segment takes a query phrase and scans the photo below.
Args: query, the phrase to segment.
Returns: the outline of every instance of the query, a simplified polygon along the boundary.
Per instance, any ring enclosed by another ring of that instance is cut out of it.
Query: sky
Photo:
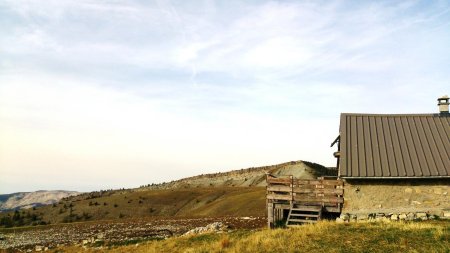
[[[437,113],[437,97],[450,93],[450,1],[183,1],[15,0],[0,0],[0,193],[42,190],[66,190],[85,191],[138,186],[202,174],[302,160],[333,166],[336,162],[330,144],[339,135],[339,117],[341,112],[382,113]]]

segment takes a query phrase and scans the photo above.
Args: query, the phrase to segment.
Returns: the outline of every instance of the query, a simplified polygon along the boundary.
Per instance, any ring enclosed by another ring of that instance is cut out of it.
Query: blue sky
[[[46,189],[62,189],[83,191],[137,186],[200,174],[299,160],[307,160],[330,166],[336,165],[330,144],[338,134],[340,112],[395,113],[437,113],[436,98],[450,92],[450,1],[83,1],[15,1],[0,0],[0,193]]]

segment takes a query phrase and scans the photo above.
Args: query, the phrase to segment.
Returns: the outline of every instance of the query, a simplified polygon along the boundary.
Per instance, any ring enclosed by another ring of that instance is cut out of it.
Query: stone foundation
[[[397,213],[371,213],[367,214],[359,213],[355,214],[345,213],[341,214],[336,220],[338,222],[354,222],[377,221],[409,221],[422,220],[445,219],[450,219],[450,210],[445,210],[438,215],[424,212],[413,212],[405,213],[407,212]]]
[[[396,215],[398,219],[401,214],[402,216],[410,214],[425,213],[427,218],[432,216],[441,217],[450,210],[450,178],[445,179],[421,179],[409,180],[401,179],[379,180],[345,180],[344,189],[344,197],[343,214],[347,213],[362,217],[372,215],[384,214],[384,217],[392,218],[392,215]]]

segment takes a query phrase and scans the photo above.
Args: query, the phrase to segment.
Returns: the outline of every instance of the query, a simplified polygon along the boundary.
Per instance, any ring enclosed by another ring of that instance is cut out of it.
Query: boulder
[[[407,218],[407,214],[403,213],[398,216],[399,220],[406,220]]]
[[[406,219],[407,221],[411,221],[415,219],[415,214],[413,213],[408,213]]]
[[[344,221],[348,221],[350,217],[349,214],[341,214],[339,218],[340,218]]]
[[[336,217],[336,222],[339,223],[344,223],[345,221],[339,217],[337,219]]]
[[[418,212],[417,214],[416,212],[416,217],[417,219],[426,220],[427,218],[427,214],[423,212]]]
[[[390,217],[391,220],[397,221],[399,218],[400,217],[396,214],[392,214]]]

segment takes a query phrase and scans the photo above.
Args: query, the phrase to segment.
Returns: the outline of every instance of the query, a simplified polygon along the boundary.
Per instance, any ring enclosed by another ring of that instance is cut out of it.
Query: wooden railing
[[[335,207],[340,209],[344,201],[343,196],[343,181],[339,179],[335,179],[319,178],[315,180],[308,180],[296,179],[291,176],[282,178],[278,178],[267,173],[267,201],[271,203],[288,203],[292,205],[310,205],[328,207]]]

